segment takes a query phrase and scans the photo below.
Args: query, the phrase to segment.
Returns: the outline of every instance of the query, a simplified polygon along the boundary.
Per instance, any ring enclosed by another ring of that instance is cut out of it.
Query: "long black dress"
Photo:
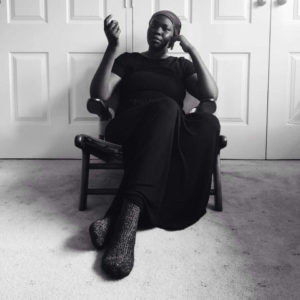
[[[193,65],[190,61],[182,57],[169,57],[165,59],[154,59],[148,58],[139,53],[129,53],[125,52],[115,60],[112,71],[122,78],[120,85],[120,102],[114,119],[108,124],[105,134],[107,140],[123,145],[124,159],[124,175],[118,192],[105,216],[119,212],[123,199],[128,199],[143,207],[138,226],[147,227],[158,227],[169,230],[176,230],[183,229],[195,223],[205,214],[209,196],[213,166],[218,150],[217,145],[220,128],[219,119],[208,113],[192,113],[186,115],[182,109],[184,99],[186,92],[185,79],[195,72]]]

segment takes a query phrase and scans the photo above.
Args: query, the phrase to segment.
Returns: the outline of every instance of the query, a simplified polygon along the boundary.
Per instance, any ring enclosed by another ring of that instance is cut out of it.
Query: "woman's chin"
[[[157,50],[155,51],[162,50],[164,49],[164,45],[160,42],[149,42],[149,44],[148,42],[149,46],[152,50]]]
[[[149,42],[149,46],[150,46],[154,48],[161,48],[162,47],[162,43],[160,41],[154,40]]]

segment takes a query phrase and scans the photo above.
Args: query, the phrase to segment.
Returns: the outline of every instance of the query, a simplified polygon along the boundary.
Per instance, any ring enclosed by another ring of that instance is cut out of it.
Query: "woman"
[[[122,278],[131,272],[134,262],[134,247],[138,225],[173,230],[183,229],[193,224],[205,214],[209,195],[213,165],[217,154],[217,144],[220,128],[217,118],[207,113],[194,113],[185,115],[182,109],[186,90],[200,101],[217,98],[218,91],[215,82],[195,49],[184,36],[180,35],[181,24],[179,18],[171,11],[159,11],[151,17],[147,34],[148,50],[141,53],[124,53],[116,58],[116,53],[119,46],[120,27],[109,15],[104,22],[104,28],[108,41],[108,45],[101,63],[92,81],[90,91],[91,97],[108,100],[118,84],[120,93],[119,105],[115,117],[108,125],[105,132],[107,140],[123,145],[124,157],[124,175],[117,195],[103,218],[95,221],[89,228],[91,239],[95,247],[100,249],[107,243],[107,248],[102,258],[102,267],[112,278]],[[181,48],[191,56],[192,62],[184,58],[168,56],[168,49],[173,47],[176,41],[180,42]]]

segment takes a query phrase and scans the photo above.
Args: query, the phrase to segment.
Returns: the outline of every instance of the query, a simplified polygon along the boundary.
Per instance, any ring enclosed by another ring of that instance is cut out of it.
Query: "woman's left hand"
[[[176,41],[179,41],[180,45],[182,48],[184,52],[188,52],[193,48],[192,44],[188,41],[186,37],[182,35],[179,35],[176,39]]]

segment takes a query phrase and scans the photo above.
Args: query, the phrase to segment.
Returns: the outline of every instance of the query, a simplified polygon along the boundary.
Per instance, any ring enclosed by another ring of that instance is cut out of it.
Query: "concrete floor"
[[[171,232],[156,228],[138,232],[135,251],[135,265],[130,275],[122,280],[114,281],[107,278],[100,268],[101,259],[103,252],[96,252],[90,243],[87,231],[89,224],[95,219],[103,215],[111,201],[110,196],[90,196],[88,211],[82,212],[77,211],[80,180],[80,160],[2,160],[0,166],[0,299],[143,299],[192,299],[300,299],[300,161],[222,161],[224,208],[222,214],[208,208],[208,213],[197,223],[184,230]],[[113,185],[119,182],[121,174],[117,171],[104,172],[98,170],[91,174],[92,185],[102,182],[108,185]]]

